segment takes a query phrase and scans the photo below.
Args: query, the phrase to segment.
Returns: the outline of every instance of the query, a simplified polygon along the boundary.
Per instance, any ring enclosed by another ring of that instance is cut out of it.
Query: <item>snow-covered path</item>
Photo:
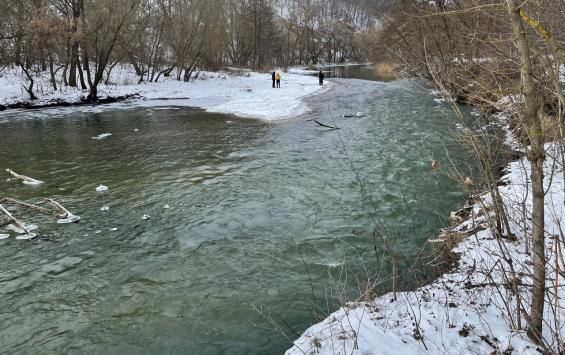
[[[108,85],[100,85],[99,90],[100,98],[136,95],[140,98],[135,103],[144,106],[185,106],[198,107],[214,112],[233,114],[244,117],[260,118],[267,120],[277,120],[297,116],[310,110],[303,100],[308,96],[322,93],[333,85],[329,81],[323,86],[319,86],[317,77],[291,73],[282,73],[281,89],[271,88],[271,74],[250,72],[228,73],[200,72],[196,78],[187,83],[175,80],[173,77],[163,78],[157,83],[145,83],[137,84],[137,75],[125,65],[123,68],[116,68],[112,74]],[[40,98],[30,103],[34,105],[48,105],[55,102],[78,103],[89,93],[59,84],[59,91],[53,91],[46,73],[36,75],[35,93]],[[22,86],[26,84],[25,78],[18,69],[13,69],[0,73],[0,105],[8,105],[16,103],[29,102],[29,98]]]

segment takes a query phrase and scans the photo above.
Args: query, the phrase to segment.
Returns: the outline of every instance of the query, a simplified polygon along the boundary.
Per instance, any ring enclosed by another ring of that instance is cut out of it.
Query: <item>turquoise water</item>
[[[448,108],[436,103],[416,81],[400,81],[389,83],[337,80],[340,84],[328,93],[310,100],[311,113],[294,119],[272,123],[178,107],[135,108],[133,104],[91,109],[25,111],[0,115],[0,166],[46,181],[44,186],[33,188],[0,178],[0,194],[35,203],[52,196],[83,219],[78,225],[61,225],[18,208],[12,212],[23,220],[39,224],[42,240],[32,243],[11,239],[0,241],[0,344],[7,353],[192,354],[279,354],[314,321],[313,314],[323,316],[336,309],[341,302],[355,298],[360,288],[385,273],[375,255],[370,214],[373,210],[395,241],[395,250],[409,257],[401,262],[401,272],[412,275],[412,255],[447,222],[445,217],[464,200],[458,185],[444,175],[430,173],[430,159],[446,161],[446,150],[454,160],[468,157],[448,140],[454,126]],[[333,114],[349,154],[370,195],[364,201],[336,131],[320,128],[311,119],[333,124]],[[109,192],[101,195],[94,190],[100,183],[109,186]],[[90,138],[105,132],[113,135],[100,141]],[[364,117],[343,118],[343,114],[362,112]],[[412,278],[405,274],[403,287],[409,287]],[[376,289],[384,292],[389,284],[385,282]]]

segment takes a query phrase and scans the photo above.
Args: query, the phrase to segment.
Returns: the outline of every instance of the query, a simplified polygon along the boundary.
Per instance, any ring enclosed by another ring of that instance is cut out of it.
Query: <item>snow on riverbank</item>
[[[517,241],[506,239],[495,240],[489,230],[485,229],[471,235],[457,246],[455,251],[461,254],[458,268],[442,276],[432,284],[410,292],[398,293],[398,301],[392,302],[390,293],[368,303],[350,303],[306,331],[285,355],[310,354],[330,355],[347,354],[485,354],[496,353],[539,354],[537,348],[527,337],[524,330],[526,323],[523,317],[521,321],[522,331],[510,326],[512,321],[517,325],[516,300],[509,288],[508,274],[502,272],[509,269],[509,264],[504,261],[502,254],[507,254],[516,270],[524,309],[529,310],[531,295],[531,255],[525,253],[522,201],[526,201],[526,210],[531,211],[532,202],[526,176],[529,172],[527,161],[517,161],[509,164],[508,173],[503,179],[508,184],[500,187]],[[557,164],[556,175],[546,175],[547,192],[546,245],[548,260],[547,286],[549,290],[555,290],[555,238],[565,226],[563,166],[559,164],[560,158],[553,149],[549,149],[549,157],[545,169],[550,172],[552,164]],[[565,290],[562,286],[565,279],[560,274],[557,285],[557,301],[550,291],[546,296],[544,323],[544,339],[553,350],[558,348],[556,334],[561,337],[565,335],[565,331],[559,323],[554,322],[554,313],[562,320],[565,315],[564,306]],[[486,226],[485,207],[480,203],[472,208],[472,218],[453,229],[453,233],[474,230],[478,225]],[[488,199],[485,195],[483,202],[488,205]],[[557,262],[563,263],[562,256]]]
[[[158,83],[146,83],[137,84],[138,78],[128,65],[113,70],[108,85],[101,84],[99,88],[99,98],[132,96],[136,95],[141,106],[184,106],[199,107],[212,112],[229,113],[244,117],[250,117],[268,120],[277,120],[299,115],[309,110],[303,100],[308,96],[321,93],[331,87],[331,82],[319,87],[317,77],[290,73],[282,73],[281,89],[271,88],[271,74],[267,74],[243,71],[237,74],[230,72],[200,72],[196,78],[187,83],[177,80],[173,77],[162,77]],[[58,81],[59,91],[53,91],[47,72],[34,75],[35,92],[39,99],[31,102],[22,85],[28,85],[20,69],[14,68],[0,73],[0,105],[6,106],[18,103],[28,103],[37,106],[65,103],[78,103],[87,96],[88,91],[63,86],[59,76]]]

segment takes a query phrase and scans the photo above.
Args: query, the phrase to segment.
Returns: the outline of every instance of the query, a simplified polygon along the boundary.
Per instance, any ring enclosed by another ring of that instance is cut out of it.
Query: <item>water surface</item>
[[[380,77],[372,64],[368,64],[364,65],[361,65],[345,65],[331,66],[323,67],[322,69],[324,72],[326,78],[350,78],[358,79],[376,81],[387,81],[391,79]]]
[[[399,253],[409,255],[447,223],[445,217],[465,199],[456,183],[443,175],[430,173],[430,159],[445,161],[447,149],[452,159],[465,159],[465,154],[446,140],[453,128],[448,108],[437,103],[414,81],[387,82],[341,81],[337,88],[310,101],[314,111],[297,119],[269,123],[177,107],[136,108],[132,107],[17,112],[0,115],[0,166],[46,181],[45,186],[34,188],[0,178],[0,194],[35,203],[52,196],[83,219],[79,225],[61,225],[19,209],[12,211],[24,221],[38,223],[43,241],[35,243],[10,240],[0,241],[0,344],[7,353],[192,354],[281,354],[297,336],[311,324],[313,311],[322,316],[334,310],[342,301],[355,298],[365,281],[381,272],[373,247],[371,211],[377,211],[377,219],[387,227]],[[363,200],[347,155],[365,183],[369,196]],[[339,125],[341,135],[316,125],[312,119]],[[100,183],[109,186],[109,192],[101,195],[94,190]],[[102,133],[113,133],[103,141],[90,139]],[[362,117],[343,118],[361,111]],[[147,222],[141,218],[145,213],[152,217]]]

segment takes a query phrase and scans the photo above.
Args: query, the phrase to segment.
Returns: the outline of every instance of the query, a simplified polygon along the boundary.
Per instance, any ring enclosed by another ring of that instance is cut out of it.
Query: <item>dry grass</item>
[[[373,70],[375,74],[379,77],[390,80],[395,79],[399,77],[398,65],[387,62],[380,62],[375,65]]]

